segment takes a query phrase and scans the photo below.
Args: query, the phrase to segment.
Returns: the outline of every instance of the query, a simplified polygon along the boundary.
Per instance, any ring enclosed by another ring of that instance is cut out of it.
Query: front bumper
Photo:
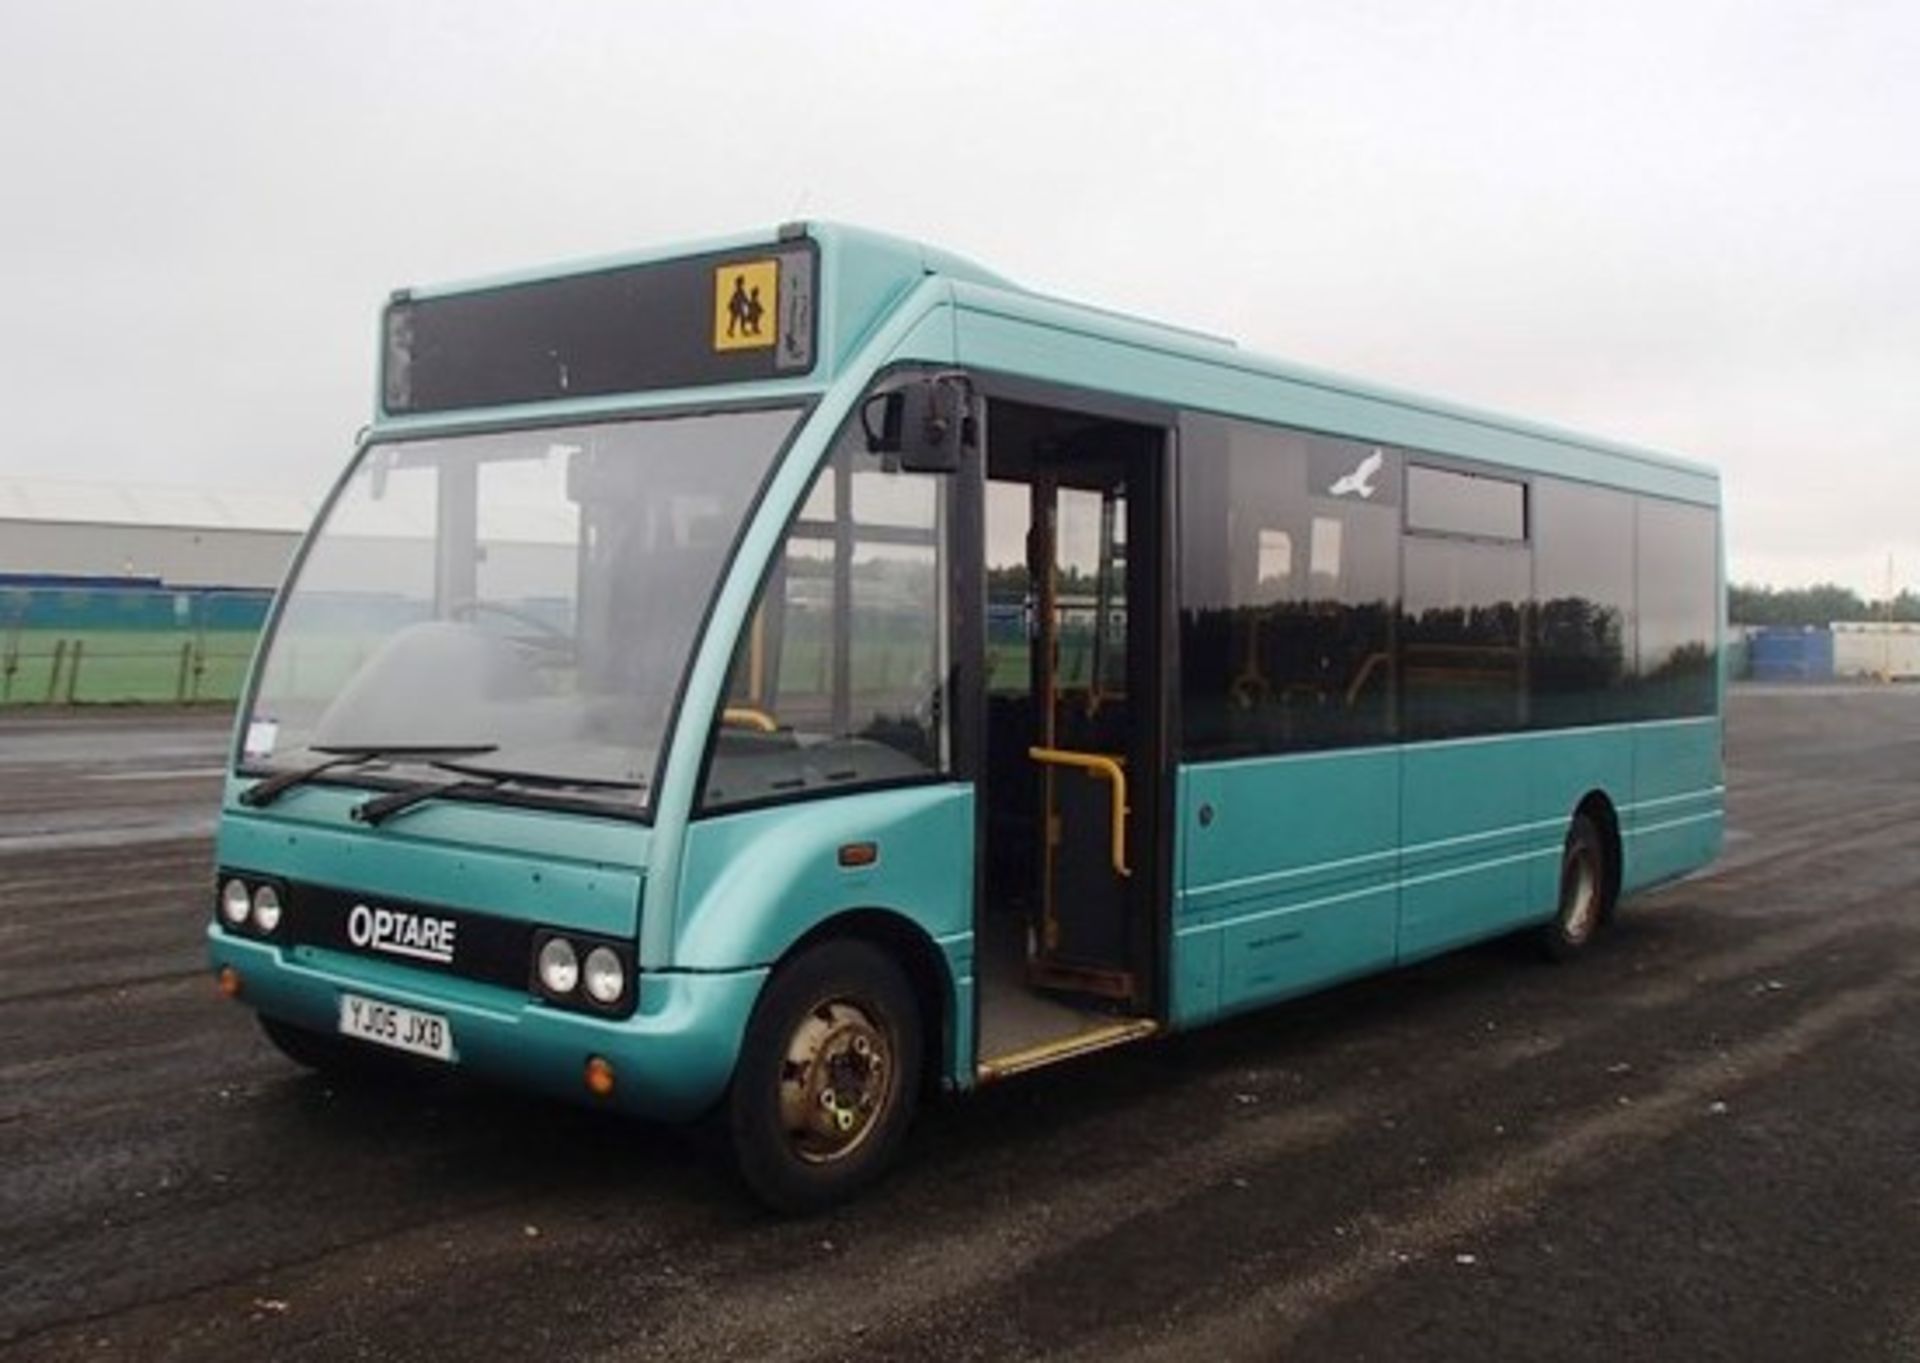
[[[769,971],[765,968],[731,972],[639,974],[636,1010],[628,1018],[606,1018],[560,1009],[527,994],[472,980],[435,974],[314,946],[274,944],[230,934],[215,923],[207,927],[212,968],[232,967],[241,978],[240,1001],[277,1020],[329,1035],[336,1033],[343,991],[436,1013],[449,1019],[457,1067],[487,1079],[576,1101],[613,1106],[640,1116],[669,1121],[695,1118],[724,1095],[754,1002]],[[593,1099],[583,1080],[587,1058],[598,1055],[612,1063],[618,1080],[611,1098]]]

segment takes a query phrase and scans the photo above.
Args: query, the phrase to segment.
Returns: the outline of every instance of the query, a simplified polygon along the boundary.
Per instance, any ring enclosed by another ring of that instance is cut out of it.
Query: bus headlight
[[[590,951],[586,958],[584,972],[586,992],[597,1003],[610,1006],[618,1002],[624,992],[625,984],[624,968],[618,955],[609,947],[599,946]]]
[[[564,1009],[604,1016],[623,1016],[633,1008],[637,975],[632,946],[621,940],[569,929],[539,928],[533,934],[530,990],[540,999]]]
[[[268,884],[261,884],[253,892],[251,903],[254,924],[263,933],[272,933],[280,922],[282,914],[282,904],[276,888]]]
[[[240,926],[246,921],[252,905],[252,901],[248,886],[236,877],[224,881],[220,895],[220,912],[225,921],[232,926]]]
[[[548,940],[539,952],[537,963],[538,976],[543,987],[552,994],[562,996],[571,994],[578,983],[580,970],[577,954],[571,942],[561,937],[553,937]]]

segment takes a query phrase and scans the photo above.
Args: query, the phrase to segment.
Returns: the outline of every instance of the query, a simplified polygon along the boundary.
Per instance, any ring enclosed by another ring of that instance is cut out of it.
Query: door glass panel
[[[1028,533],[1031,511],[1031,488],[1025,483],[991,480],[985,486],[986,581],[987,606],[985,678],[990,694],[1026,697],[1031,685],[1031,640],[1034,629],[1034,603],[1028,559]]]
[[[1099,493],[1063,487],[1058,493],[1055,521],[1054,599],[1056,680],[1058,692],[1085,692],[1092,680],[1092,669],[1101,580],[1101,530],[1103,501]]]
[[[1103,506],[1099,607],[1096,638],[1097,674],[1102,697],[1124,696],[1127,688],[1126,646],[1128,630],[1126,516],[1124,491],[1106,493]]]

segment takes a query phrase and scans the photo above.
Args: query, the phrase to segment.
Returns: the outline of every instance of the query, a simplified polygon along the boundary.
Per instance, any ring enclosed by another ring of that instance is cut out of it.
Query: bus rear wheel
[[[910,1124],[920,1085],[922,1026],[918,1002],[903,969],[882,950],[862,941],[838,940],[812,947],[776,971],[755,1009],[744,1040],[728,1103],[729,1132],[736,1162],[747,1184],[766,1204],[788,1213],[814,1212],[844,1200],[877,1178],[893,1160]]]
[[[1610,910],[1610,880],[1606,844],[1598,826],[1584,812],[1573,819],[1563,851],[1558,907],[1555,917],[1540,929],[1540,945],[1545,955],[1552,960],[1566,960],[1580,953],[1590,945],[1606,921]]]

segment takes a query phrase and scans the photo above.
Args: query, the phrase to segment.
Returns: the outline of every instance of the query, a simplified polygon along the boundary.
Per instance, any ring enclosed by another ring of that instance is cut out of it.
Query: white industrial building
[[[316,503],[288,494],[91,483],[0,476],[0,586],[62,585],[77,579],[170,589],[276,589],[316,509]],[[378,501],[360,501],[329,541],[326,560],[329,589],[348,592],[432,591],[436,515],[431,481],[394,481]],[[577,571],[578,518],[573,513],[512,503],[480,506],[478,529],[488,589],[512,597],[567,596]]]
[[[279,585],[287,564],[314,511],[313,502],[290,494],[196,489],[0,476],[0,577],[116,579],[171,587],[273,588]]]
[[[1835,675],[1841,677],[1880,677],[1888,679],[1920,679],[1920,624],[1895,622],[1837,622],[1832,624]]]

